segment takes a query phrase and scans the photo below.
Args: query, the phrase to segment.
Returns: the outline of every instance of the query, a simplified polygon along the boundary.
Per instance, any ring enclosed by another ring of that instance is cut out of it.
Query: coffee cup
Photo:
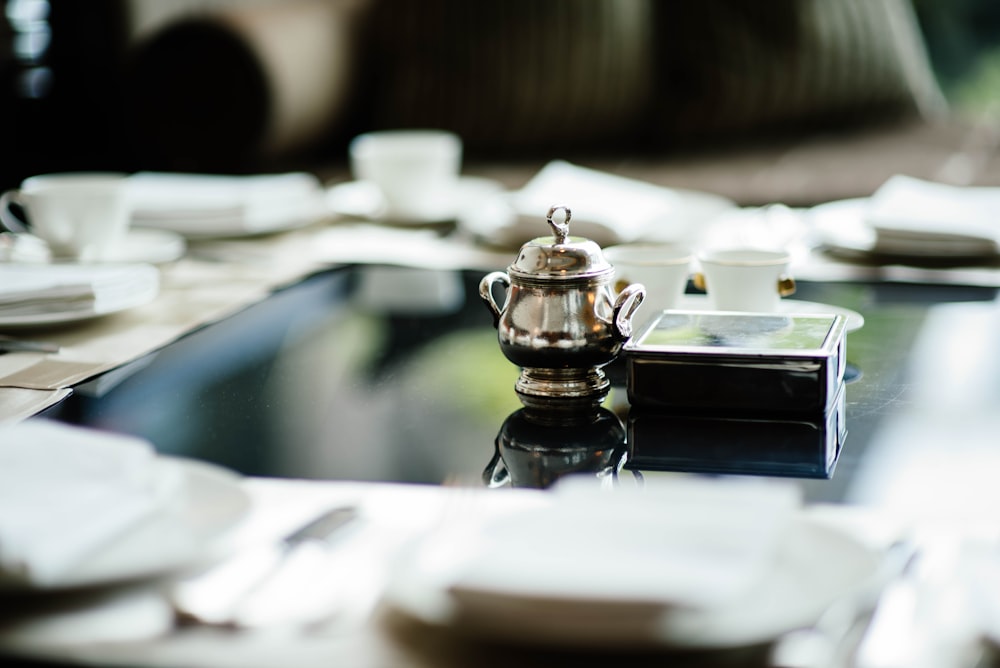
[[[406,221],[439,221],[453,218],[456,214],[456,194],[462,159],[462,142],[456,134],[440,130],[388,130],[366,133],[355,137],[350,144],[349,151],[352,173],[356,179],[374,184],[380,192],[384,201],[379,215],[385,218]]]
[[[695,285],[707,291],[710,303],[715,310],[769,313],[778,311],[782,297],[794,294],[796,287],[794,279],[789,275],[790,255],[786,251],[741,248],[704,251],[697,256],[702,270],[694,275]]]
[[[127,177],[122,174],[80,172],[34,176],[23,181],[20,188],[7,191],[0,198],[0,222],[9,230],[16,233],[28,233],[45,241],[54,258],[91,262],[104,260],[124,237],[128,229],[131,214],[127,189]],[[11,209],[12,205],[20,206],[25,220],[19,219]]]
[[[676,307],[679,300],[684,293],[690,273],[691,253],[687,247],[678,244],[660,243],[637,243],[612,246],[604,249],[605,258],[615,267],[616,291],[632,283],[641,283],[646,289],[646,294],[641,307],[647,314],[653,314]]]

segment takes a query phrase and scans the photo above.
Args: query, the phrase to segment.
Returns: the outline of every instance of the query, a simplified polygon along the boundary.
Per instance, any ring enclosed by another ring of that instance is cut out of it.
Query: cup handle
[[[9,209],[12,204],[23,206],[19,196],[20,192],[17,190],[9,190],[0,195],[0,222],[8,231],[16,233],[28,233],[27,224],[16,217]]]
[[[637,308],[641,305],[646,293],[644,286],[640,284],[632,284],[622,290],[615,301],[612,316],[612,321],[615,329],[622,340],[628,339],[632,333],[632,327],[631,318]]]
[[[487,274],[481,281],[479,287],[479,293],[481,298],[490,310],[493,315],[493,327],[498,328],[501,316],[509,301],[510,297],[510,280],[508,275],[503,272],[497,271]],[[507,292],[504,302],[502,307],[498,305],[493,295],[493,285],[499,282],[503,284]]]
[[[797,288],[794,278],[787,276],[780,276],[777,285],[779,296],[784,297],[789,296],[795,293]]]

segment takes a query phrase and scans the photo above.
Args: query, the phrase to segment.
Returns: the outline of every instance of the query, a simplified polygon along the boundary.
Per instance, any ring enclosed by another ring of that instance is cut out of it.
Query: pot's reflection
[[[622,422],[609,410],[601,408],[586,412],[573,412],[532,408],[522,408],[509,415],[502,425],[496,438],[494,456],[482,474],[487,487],[516,487],[547,488],[564,475],[589,473],[613,482],[624,464],[626,432]]]

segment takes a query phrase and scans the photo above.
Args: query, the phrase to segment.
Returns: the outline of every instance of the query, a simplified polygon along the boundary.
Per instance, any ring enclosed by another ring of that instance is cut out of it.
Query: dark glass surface
[[[668,475],[656,469],[685,470],[685,465],[644,466],[640,456],[630,465],[606,439],[617,439],[630,420],[619,363],[606,369],[614,385],[598,427],[572,426],[561,446],[556,427],[544,426],[542,442],[532,449],[522,435],[511,440],[511,427],[525,427],[513,387],[518,371],[500,352],[490,314],[477,295],[480,272],[435,275],[435,291],[403,281],[385,301],[365,278],[372,269],[348,268],[315,276],[221,322],[198,331],[134,364],[78,386],[72,397],[47,412],[47,417],[144,436],[164,453],[202,458],[254,475],[427,483],[450,481],[489,482],[503,449],[517,460],[509,467],[517,484],[549,484],[558,472],[537,467],[586,470],[595,475]],[[851,370],[844,400],[845,439],[839,443],[839,429],[821,420],[794,429],[776,421],[773,442],[769,442],[767,420],[717,429],[714,443],[689,443],[685,456],[705,454],[689,471],[800,476],[808,500],[839,500],[865,462],[865,452],[879,424],[905,407],[913,387],[905,376],[911,348],[929,308],[943,302],[993,300],[994,289],[881,284],[801,284],[795,298],[840,305],[864,314],[866,326],[847,335],[847,360]],[[684,426],[699,438],[709,438],[714,430]],[[830,429],[838,434],[830,462]],[[579,439],[592,431],[596,439],[590,446]],[[413,290],[412,300],[398,298]],[[499,484],[512,482],[500,473]]]

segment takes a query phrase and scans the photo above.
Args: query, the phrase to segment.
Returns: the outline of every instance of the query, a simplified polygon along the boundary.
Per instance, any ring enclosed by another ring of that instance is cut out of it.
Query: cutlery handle
[[[238,615],[241,605],[281,570],[286,560],[308,545],[326,546],[330,538],[357,519],[358,510],[355,506],[333,507],[324,511],[277,542],[254,547],[200,574],[177,583],[168,594],[175,611],[182,620],[197,621],[205,624],[234,626],[239,624]]]
[[[251,549],[201,574],[177,583],[170,593],[170,600],[175,610],[182,619],[191,620],[207,624],[222,625],[230,623],[234,612],[242,601],[277,569],[285,555],[285,549],[276,545],[267,545]]]

